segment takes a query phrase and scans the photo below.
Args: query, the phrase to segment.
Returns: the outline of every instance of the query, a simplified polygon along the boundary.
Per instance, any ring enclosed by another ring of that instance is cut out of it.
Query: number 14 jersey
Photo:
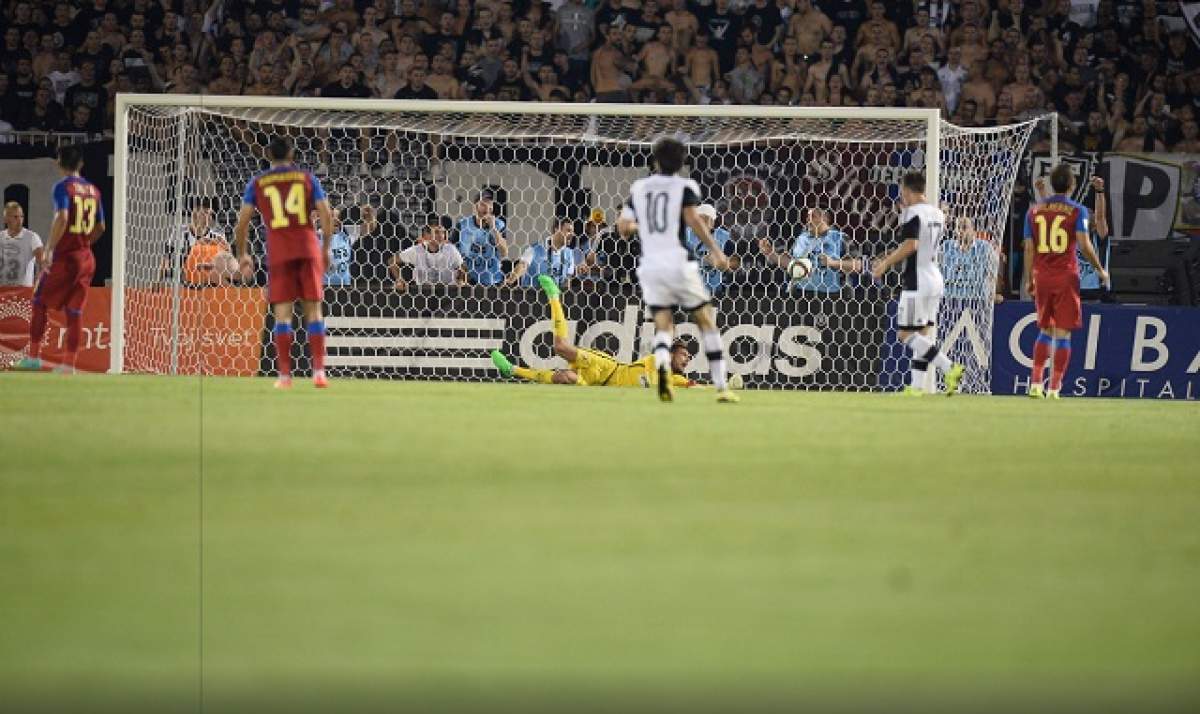
[[[267,265],[276,265],[299,259],[320,259],[321,245],[316,238],[316,233],[309,217],[316,202],[326,199],[326,195],[318,179],[309,172],[294,166],[279,166],[257,175],[247,183],[242,203],[255,206],[261,215],[267,236]]]

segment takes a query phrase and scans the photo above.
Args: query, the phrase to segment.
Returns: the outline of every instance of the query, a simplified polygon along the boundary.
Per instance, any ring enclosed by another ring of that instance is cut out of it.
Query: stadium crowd
[[[86,0],[58,1],[4,0],[0,54],[0,129],[102,133],[112,128],[114,95],[121,91],[346,97],[838,106],[936,106],[959,125],[988,125],[1057,110],[1064,120],[1064,149],[1200,152],[1200,50],[1189,33],[1178,2],[1147,0],[620,0]]]

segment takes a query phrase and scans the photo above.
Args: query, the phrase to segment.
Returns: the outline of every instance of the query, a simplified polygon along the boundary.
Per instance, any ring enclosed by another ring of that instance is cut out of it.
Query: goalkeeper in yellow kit
[[[502,375],[547,384],[623,387],[648,387],[658,380],[653,354],[632,363],[621,363],[612,355],[596,350],[577,347],[569,342],[567,324],[560,298],[560,289],[550,276],[542,275],[537,280],[548,298],[553,324],[555,353],[569,363],[568,369],[535,369],[513,365],[499,350],[490,352],[493,362]],[[670,350],[672,386],[681,387],[697,386],[695,382],[681,375],[692,356],[685,343],[676,339]]]

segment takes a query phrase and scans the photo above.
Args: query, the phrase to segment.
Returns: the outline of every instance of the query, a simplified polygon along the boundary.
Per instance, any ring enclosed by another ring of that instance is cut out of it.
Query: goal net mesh
[[[908,356],[894,345],[894,314],[902,276],[894,270],[876,282],[868,269],[896,244],[899,178],[927,164],[925,121],[830,118],[619,116],[560,115],[155,106],[128,105],[124,251],[124,372],[227,374],[273,374],[276,356],[270,343],[263,228],[256,218],[249,239],[257,270],[243,275],[225,257],[247,179],[266,167],[266,146],[273,135],[287,136],[295,146],[297,163],[316,172],[337,212],[347,242],[334,258],[347,271],[330,276],[325,298],[329,374],[334,377],[497,380],[489,351],[500,350],[515,362],[535,367],[566,366],[553,352],[547,303],[531,276],[542,270],[560,280],[573,343],[631,361],[647,353],[651,331],[636,284],[637,244],[616,237],[614,225],[631,183],[648,172],[653,138],[674,133],[689,142],[687,173],[717,210],[717,235],[737,267],[725,272],[702,268],[714,296],[731,370],[750,388],[895,390],[907,376]],[[942,122],[939,164],[946,227],[939,255],[947,283],[937,333],[944,350],[968,368],[965,392],[989,391],[992,315],[1002,236],[1013,184],[1034,122],[985,129],[963,129]],[[446,248],[460,251],[469,281],[462,286],[455,272],[427,270],[432,226],[446,229]],[[687,372],[703,381],[708,369],[695,326],[684,322],[678,331],[695,353]],[[480,195],[492,196],[492,212],[508,246],[500,252],[477,216]],[[569,253],[546,244],[557,218],[570,218]],[[793,257],[807,257],[817,269],[805,281],[792,282],[784,266]],[[294,363],[301,374],[308,365],[300,321]],[[503,281],[524,264],[527,274],[511,286]]]

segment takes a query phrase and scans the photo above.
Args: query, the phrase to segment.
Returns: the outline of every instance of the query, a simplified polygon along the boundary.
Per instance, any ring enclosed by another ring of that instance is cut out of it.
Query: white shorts
[[[924,295],[914,291],[902,291],[900,295],[897,312],[897,329],[909,331],[919,330],[936,324],[942,295]]]
[[[673,265],[651,266],[640,266],[637,272],[644,303],[649,309],[660,308],[680,308],[690,311],[711,303],[711,296],[701,277],[699,266],[697,261],[684,261]]]

